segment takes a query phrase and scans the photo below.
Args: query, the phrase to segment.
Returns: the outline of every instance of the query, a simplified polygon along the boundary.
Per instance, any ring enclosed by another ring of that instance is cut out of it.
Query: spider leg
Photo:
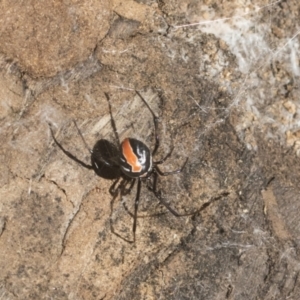
[[[156,153],[159,147],[160,142],[158,132],[158,125],[159,117],[158,117],[154,114],[153,110],[152,110],[147,102],[140,93],[136,90],[137,95],[140,97],[147,107],[151,113],[153,117],[154,127],[155,144],[154,148],[152,152],[152,156],[154,156]]]
[[[93,169],[93,166],[87,164],[80,160],[68,151],[64,149],[62,145],[57,141],[55,137],[52,129],[50,125],[49,123],[49,125],[50,131],[53,139],[56,145],[62,150],[64,154],[82,166],[88,169]]]
[[[122,180],[118,187],[116,188],[117,185],[121,178],[122,177],[120,177],[116,179],[112,184],[109,189],[109,193],[113,196],[115,196],[117,193],[119,189],[119,187],[124,183],[122,182],[126,179],[122,179]]]
[[[121,190],[121,195],[123,196],[129,194],[134,186],[136,180],[135,179],[131,179],[119,177],[113,182],[109,189],[109,193],[113,196],[120,190]],[[129,188],[126,189],[126,185],[130,182],[130,184]],[[117,185],[121,178],[123,178],[118,186]]]
[[[150,191],[154,192],[153,193],[161,204],[165,206],[174,216],[179,217],[180,215],[179,213],[172,208],[170,206],[165,200],[163,200],[159,192],[158,190],[157,192],[157,181],[158,175],[155,171],[153,174],[153,186],[151,187],[147,185],[147,187]]]
[[[112,114],[112,109],[109,96],[107,93],[104,93],[109,105],[109,111],[111,119],[111,123],[115,136],[117,143],[118,141],[118,146],[120,146],[120,140],[117,130],[116,124]]]
[[[112,217],[114,206],[115,201],[119,194],[119,190],[121,196],[124,195],[124,191],[125,187],[128,182],[128,179],[124,178],[123,177],[117,188],[115,188],[120,179],[119,177],[117,180],[115,180],[110,189],[114,191],[112,201],[111,199],[110,206],[110,229],[112,233],[126,242],[130,243],[134,243],[135,239],[132,241],[125,238],[117,232],[114,229]]]
[[[134,206],[134,212],[133,227],[132,232],[133,230],[133,242],[135,242],[135,237],[137,221],[137,214],[140,197],[141,187],[141,180],[139,177],[138,182],[136,196]]]
[[[163,176],[167,176],[169,175],[181,173],[186,165],[187,164],[188,158],[187,158],[183,165],[182,164],[181,168],[178,169],[173,171],[166,172],[162,172],[156,164],[154,167],[155,171],[156,170],[159,175]]]
[[[124,188],[122,194],[122,195],[126,195],[130,193],[133,188],[136,181],[136,179],[131,179],[129,180],[127,181],[129,182],[131,180],[131,184],[130,184],[129,188],[126,189],[124,185]]]
[[[153,161],[154,165],[156,165],[161,164],[165,162],[171,155],[174,149],[174,145],[169,152],[170,153],[166,153],[168,154],[162,159],[158,161],[154,162]]]
[[[168,212],[159,212],[161,213],[157,213],[148,215],[137,215],[137,218],[146,218],[157,217],[165,214]],[[127,213],[133,218],[134,218],[134,213],[131,212],[127,206],[125,202],[123,202],[123,206]]]
[[[92,154],[93,152],[88,146],[78,126],[75,120],[73,121],[76,128],[78,132],[78,133],[82,140],[84,144],[88,151]]]
[[[166,214],[168,212],[162,212],[160,213],[153,214],[147,215],[137,215],[137,218],[147,218],[158,217]],[[134,215],[125,204],[124,202],[123,204],[124,208],[129,215],[133,218],[134,218]]]
[[[192,216],[199,212],[200,210],[197,210],[193,212],[182,214],[180,214],[172,208],[170,206],[165,200],[163,200],[159,192],[156,188],[157,186],[157,182],[158,174],[154,172],[153,175],[154,176],[153,185],[152,187],[148,186],[147,186],[150,191],[152,191],[158,200],[160,204],[164,205],[175,217]],[[201,206],[201,210],[204,209],[206,207],[204,204],[202,208]]]

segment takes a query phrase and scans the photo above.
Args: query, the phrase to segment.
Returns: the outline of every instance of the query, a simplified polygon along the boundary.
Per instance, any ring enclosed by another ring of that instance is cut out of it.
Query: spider
[[[166,207],[168,211],[176,217],[191,215],[195,213],[180,214],[175,210],[162,198],[159,190],[157,190],[157,184],[158,176],[166,176],[181,173],[188,162],[188,157],[181,167],[173,171],[165,172],[160,170],[159,165],[164,163],[172,154],[174,147],[172,147],[170,151],[163,159],[156,161],[152,159],[155,156],[160,145],[160,141],[158,133],[158,126],[159,118],[155,114],[140,92],[136,91],[136,93],[146,106],[153,117],[154,129],[154,146],[152,151],[142,141],[132,138],[125,138],[121,143],[118,133],[115,121],[113,115],[109,95],[104,93],[108,103],[111,122],[112,127],[118,147],[105,140],[98,141],[92,150],[89,149],[75,121],[75,125],[85,145],[91,154],[92,165],[89,165],[76,158],[73,154],[64,149],[56,139],[50,125],[51,134],[56,145],[69,157],[86,168],[93,169],[100,176],[111,179],[115,179],[108,191],[113,197],[112,203],[120,191],[121,197],[130,193],[137,181],[136,194],[134,204],[134,212],[129,214],[133,217],[132,234],[133,232],[133,240],[128,240],[122,237],[111,228],[113,233],[130,243],[135,243],[136,237],[137,215],[140,198],[142,182],[147,182],[146,186],[155,196],[162,205]],[[112,171],[112,175],[108,174],[109,171]]]

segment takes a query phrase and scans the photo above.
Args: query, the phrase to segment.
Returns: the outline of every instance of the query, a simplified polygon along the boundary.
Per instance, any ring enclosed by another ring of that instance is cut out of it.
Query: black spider
[[[92,169],[100,176],[109,179],[115,179],[109,190],[110,193],[113,197],[112,203],[120,192],[121,197],[130,193],[137,180],[137,188],[134,206],[133,221],[133,240],[131,241],[124,238],[114,231],[112,226],[112,232],[126,241],[131,243],[135,243],[135,237],[137,221],[137,214],[141,190],[141,183],[147,180],[147,188],[155,195],[159,202],[167,208],[173,215],[177,217],[181,216],[194,215],[195,213],[180,214],[172,208],[161,196],[160,191],[157,190],[157,182],[158,176],[165,176],[181,173],[189,158],[187,158],[181,168],[170,172],[162,172],[158,166],[166,161],[170,156],[174,148],[162,159],[158,161],[153,161],[153,158],[157,152],[160,143],[158,133],[158,118],[140,93],[136,91],[137,94],[147,107],[152,115],[154,124],[154,129],[155,145],[152,151],[142,142],[133,138],[125,138],[121,143],[120,141],[115,122],[113,118],[109,95],[105,93],[109,105],[109,109],[113,131],[118,144],[118,148],[107,140],[102,140],[98,141],[92,150],[89,149],[80,131],[75,122],[74,122],[80,136],[91,154],[91,159],[92,165],[89,165],[76,158],[73,154],[64,149],[56,139],[50,126],[51,133],[54,140],[58,147],[69,157],[87,169]],[[149,181],[150,177],[154,180]]]

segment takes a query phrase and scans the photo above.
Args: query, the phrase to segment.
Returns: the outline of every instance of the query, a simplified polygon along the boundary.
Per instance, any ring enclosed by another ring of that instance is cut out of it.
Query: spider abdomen
[[[121,144],[121,148],[120,167],[124,174],[131,178],[135,178],[144,177],[151,171],[152,167],[152,156],[150,151],[148,147],[142,142],[136,139],[132,138],[125,138]]]

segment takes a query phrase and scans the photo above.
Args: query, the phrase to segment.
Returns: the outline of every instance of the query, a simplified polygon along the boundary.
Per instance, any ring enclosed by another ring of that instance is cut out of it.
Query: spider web
[[[244,1],[242,5],[234,7],[237,3],[230,3],[225,11],[216,10],[210,7],[201,4],[201,11],[190,15],[190,24],[173,25],[176,30],[181,28],[194,27],[204,32],[213,34],[226,43],[236,58],[237,66],[243,77],[242,84],[237,88],[232,87],[230,83],[225,83],[225,88],[232,93],[233,101],[227,108],[227,115],[230,115],[233,109],[237,109],[241,114],[236,126],[237,131],[244,140],[249,149],[256,149],[256,143],[252,135],[254,129],[258,127],[266,130],[267,137],[275,139],[288,146],[296,145],[295,150],[299,153],[298,139],[299,131],[299,95],[297,79],[300,75],[299,62],[299,24],[294,23],[295,19],[291,18],[292,27],[278,28],[281,24],[285,26],[288,20],[279,20],[278,6],[285,6],[284,1],[278,1],[270,2],[264,5],[262,1]],[[217,119],[208,124],[202,134],[204,135],[223,119]],[[215,108],[198,105],[201,110],[208,113]],[[287,35],[284,33],[291,28]],[[224,80],[219,83],[224,85]]]

